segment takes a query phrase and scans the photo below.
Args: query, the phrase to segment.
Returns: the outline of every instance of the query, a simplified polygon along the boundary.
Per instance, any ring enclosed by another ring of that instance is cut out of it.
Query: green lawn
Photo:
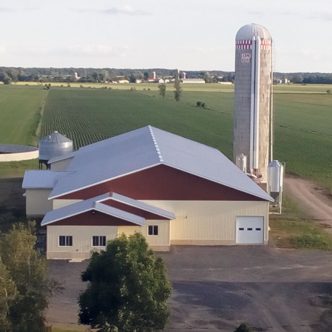
[[[42,89],[41,87],[9,86],[0,85],[0,144],[17,144],[36,145],[38,140],[38,126],[47,96],[47,91]],[[28,162],[22,162],[0,163],[0,177],[9,177],[22,176],[25,169],[28,168],[35,168],[37,165],[36,161],[30,161]]]
[[[332,237],[330,233],[325,232],[323,226],[316,222],[311,221],[291,199],[286,195],[283,200],[283,213],[280,215],[270,215],[270,225],[271,229],[270,234],[270,242],[271,242],[278,247],[283,248],[294,248],[317,249],[332,250]]]
[[[42,89],[39,87],[28,87],[2,86],[0,84],[0,122],[1,126],[0,135],[0,144],[27,144],[36,145],[36,132],[37,126],[40,120],[40,114],[47,95],[47,91]]]

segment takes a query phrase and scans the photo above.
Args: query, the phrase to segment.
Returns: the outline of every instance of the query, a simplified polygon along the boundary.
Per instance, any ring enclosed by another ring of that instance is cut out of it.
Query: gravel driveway
[[[173,292],[170,300],[171,316],[167,331],[231,331],[242,322],[247,322],[258,331],[332,331],[332,317],[329,306],[332,310],[332,253],[321,251],[284,250],[258,246],[238,246],[236,247],[174,247],[171,252],[161,254],[168,268],[168,272],[173,285]],[[77,309],[76,301],[79,293],[85,286],[80,280],[80,273],[87,267],[87,262],[79,263],[69,263],[62,261],[49,261],[49,275],[63,284],[63,293],[53,297],[48,313],[48,320],[52,323],[77,323]]]

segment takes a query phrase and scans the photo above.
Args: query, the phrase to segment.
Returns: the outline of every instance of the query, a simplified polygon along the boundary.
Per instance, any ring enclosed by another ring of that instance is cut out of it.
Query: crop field
[[[76,148],[89,143],[149,124],[188,137],[217,148],[230,157],[232,149],[232,123],[233,97],[232,91],[211,91],[202,86],[200,91],[184,90],[181,102],[174,102],[171,90],[164,99],[159,96],[157,91],[149,90],[132,91],[128,90],[90,89],[51,89],[47,102],[42,124],[42,133],[45,134],[53,130],[58,130],[74,140]],[[275,157],[286,163],[287,171],[300,176],[311,178],[332,190],[332,155],[331,151],[332,143],[332,95],[326,93],[327,86],[310,87],[304,86],[298,86],[283,93],[283,88],[276,89],[275,98]],[[196,101],[202,101],[206,103],[206,109],[196,107]],[[298,89],[305,89],[305,92],[297,93]]]
[[[157,127],[218,147],[230,155],[231,151],[231,114],[229,110],[232,106],[232,95],[228,93],[221,93],[217,95],[211,92],[204,93],[201,97],[209,98],[211,109],[204,110],[196,107],[193,92],[188,92],[181,102],[175,102],[170,94],[163,99],[154,91],[139,91],[71,89],[55,89],[50,91],[46,106],[41,129],[43,135],[56,130],[65,134],[73,140],[76,148],[89,143],[150,124]],[[217,99],[227,106],[227,111],[221,111],[217,104]]]
[[[231,157],[232,145],[232,117],[234,98],[232,86],[216,84],[202,85],[183,85],[183,94],[180,102],[174,101],[171,85],[167,86],[167,94],[164,99],[159,96],[157,84],[117,85],[107,86],[97,84],[82,88],[68,87],[64,83],[62,87],[52,87],[48,93],[39,86],[22,86],[0,87],[1,126],[0,143],[25,143],[30,144],[35,141],[35,133],[41,110],[47,96],[45,108],[41,123],[41,136],[57,130],[74,140],[75,148],[121,133],[150,124],[218,148],[229,157]],[[327,93],[332,87],[327,85],[289,85],[274,87],[275,123],[275,158],[285,162],[287,171],[300,176],[310,178],[332,191],[332,95]],[[196,107],[197,100],[206,103],[206,109]],[[10,165],[19,171],[21,166]]]

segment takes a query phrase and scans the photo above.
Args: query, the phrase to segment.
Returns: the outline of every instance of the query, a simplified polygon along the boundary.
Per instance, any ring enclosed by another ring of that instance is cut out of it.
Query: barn
[[[108,241],[122,234],[129,235],[140,231],[154,250],[161,251],[169,250],[171,245],[215,245],[266,244],[268,240],[268,214],[271,197],[218,150],[191,140],[151,126],[146,126],[81,148],[73,153],[49,160],[50,170],[27,170],[22,184],[25,191],[27,217],[38,216],[43,218],[41,224],[47,231],[47,259],[82,259],[90,257],[92,251],[104,249]]]

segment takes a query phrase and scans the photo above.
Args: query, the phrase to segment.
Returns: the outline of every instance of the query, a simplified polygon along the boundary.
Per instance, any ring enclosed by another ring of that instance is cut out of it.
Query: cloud
[[[0,14],[3,13],[16,13],[20,12],[33,11],[38,9],[39,8],[31,7],[22,7],[18,8],[10,7],[0,7]]]
[[[0,7],[0,13],[4,13],[13,12],[18,11],[13,8],[5,7],[4,7]]]
[[[307,18],[309,19],[325,21],[330,22],[332,21],[332,13],[324,12],[325,13],[321,12],[323,13],[315,13],[311,15],[308,15]]]
[[[96,57],[110,57],[125,56],[127,51],[127,47],[115,47],[105,44],[75,44],[77,45],[72,45],[67,47],[62,50],[60,50],[60,53],[64,53],[71,56],[75,56]]]
[[[109,15],[118,15],[139,16],[145,16],[150,15],[150,13],[146,11],[138,9],[133,8],[132,6],[126,5],[127,6],[118,7],[114,7],[103,9],[94,9],[90,8],[82,9],[77,8],[72,10],[78,13],[91,13],[91,12],[100,14]]]
[[[75,44],[66,46],[52,47],[43,47],[39,45],[32,46],[24,48],[23,52],[21,48],[16,47],[9,49],[0,46],[0,53],[5,52],[14,55],[28,56],[39,57],[53,57],[51,58],[62,56],[80,58],[104,58],[125,57],[128,53],[129,48],[125,46],[118,47],[116,46],[111,46],[108,44],[92,44]]]

